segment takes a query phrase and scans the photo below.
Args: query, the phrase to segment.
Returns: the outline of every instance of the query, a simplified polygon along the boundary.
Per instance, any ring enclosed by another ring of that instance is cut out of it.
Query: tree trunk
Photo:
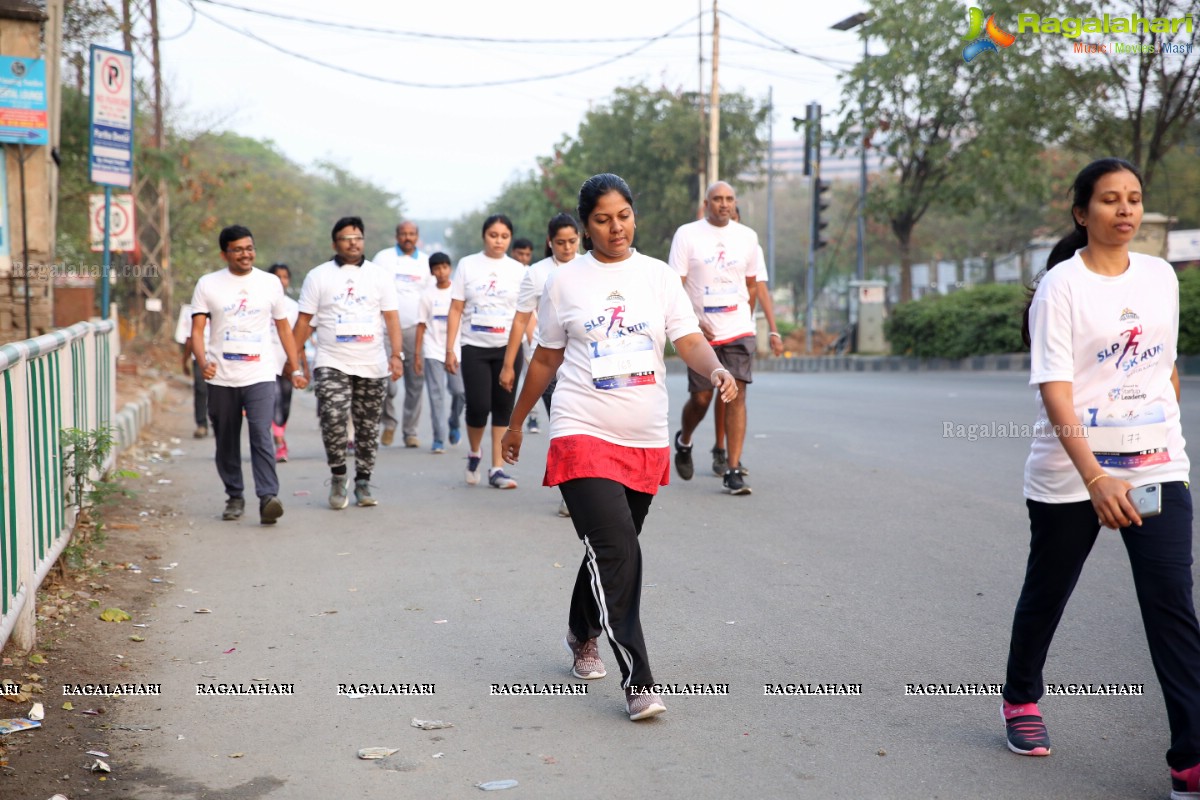
[[[912,285],[910,238],[911,231],[897,235],[900,254],[900,286],[899,303],[909,303],[913,298]]]

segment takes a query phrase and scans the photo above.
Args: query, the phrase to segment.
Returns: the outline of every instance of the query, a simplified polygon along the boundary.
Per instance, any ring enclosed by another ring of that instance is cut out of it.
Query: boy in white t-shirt
[[[437,284],[427,288],[420,300],[414,354],[414,371],[426,377],[425,383],[430,401],[433,435],[431,453],[444,454],[448,423],[450,445],[455,445],[461,440],[460,422],[465,403],[465,391],[461,373],[449,373],[445,368],[447,323],[451,300],[451,260],[447,254],[438,251],[429,257],[429,269]],[[448,417],[446,411],[446,393],[450,394],[450,408]],[[461,358],[461,345],[456,340],[454,351]]]
[[[296,345],[288,321],[283,287],[278,278],[254,267],[255,249],[251,231],[235,224],[220,231],[219,246],[228,268],[202,276],[197,283],[192,302],[192,347],[197,367],[208,383],[208,409],[216,441],[216,466],[228,497],[221,519],[234,521],[244,515],[244,489],[240,450],[243,413],[249,429],[252,468],[262,524],[273,524],[285,512],[278,498],[279,487],[271,428],[275,403],[277,365],[270,332],[274,325],[285,354],[285,370],[290,373],[294,387],[302,389],[308,384],[302,371],[297,370]],[[205,344],[206,317],[212,333]]]

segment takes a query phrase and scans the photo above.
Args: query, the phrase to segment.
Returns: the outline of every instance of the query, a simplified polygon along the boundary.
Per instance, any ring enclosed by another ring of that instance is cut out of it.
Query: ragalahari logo
[[[986,51],[997,52],[997,46],[1007,48],[1015,42],[1015,36],[1000,29],[996,23],[994,14],[988,16],[985,24],[983,12],[980,8],[972,7],[969,11],[970,28],[968,33],[963,40],[971,42],[963,50],[964,61],[969,63],[977,56]]]

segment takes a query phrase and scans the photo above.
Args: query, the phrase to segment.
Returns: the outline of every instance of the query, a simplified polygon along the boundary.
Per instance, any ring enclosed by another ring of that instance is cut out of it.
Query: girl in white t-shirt
[[[1049,756],[1050,740],[1037,703],[1044,691],[1043,669],[1054,632],[1101,527],[1119,529],[1128,552],[1152,660],[1165,697],[1172,741],[1167,756],[1176,800],[1200,800],[1200,636],[1192,596],[1192,504],[1188,484],[1189,465],[1180,424],[1177,354],[1180,291],[1172,266],[1161,259],[1129,252],[1143,215],[1141,178],[1133,165],[1111,157],[1088,164],[1075,179],[1072,213],[1076,229],[1053,249],[1026,312],[1026,339],[1031,347],[1031,384],[1038,387],[1038,419],[1025,473],[1025,495],[1030,519],[1031,541],[1026,576],[1014,617],[1002,707],[1009,749],[1022,755]],[[1155,503],[1138,509],[1129,491],[1147,486]]]
[[[534,344],[533,335],[537,323],[536,312],[546,282],[550,275],[577,256],[580,236],[579,224],[571,214],[560,213],[549,220],[545,252],[545,258],[527,269],[522,282],[516,310],[512,323],[499,381],[504,388],[512,389],[515,384],[515,364],[522,348],[523,338],[528,341],[531,355]],[[541,397],[548,414],[555,383],[553,379]],[[539,433],[535,407],[530,413],[527,426],[530,433]],[[569,515],[564,502],[559,508],[559,514],[564,517]]]
[[[516,489],[518,483],[503,471],[500,442],[513,409],[514,393],[499,383],[510,326],[516,307],[520,286],[526,267],[506,254],[512,235],[512,222],[502,214],[488,216],[483,225],[484,251],[461,258],[452,279],[451,302],[447,325],[447,350],[444,364],[449,373],[458,374],[460,360],[450,343],[461,341],[461,374],[466,394],[466,422],[469,447],[466,484],[479,484],[483,434],[490,415],[492,426],[492,458],[488,476],[489,486],[500,489]]]
[[[550,443],[544,485],[559,485],[585,550],[572,597],[566,644],[573,657],[572,674],[586,680],[605,676],[596,638],[605,633],[619,662],[629,718],[637,721],[665,711],[650,670],[639,615],[642,568],[638,536],[657,488],[669,479],[667,395],[663,349],[669,338],[688,367],[708,375],[725,403],[736,397],[737,383],[721,365],[703,335],[678,277],[664,262],[641,255],[632,248],[635,226],[632,192],[617,175],[601,174],[588,179],[581,187],[578,210],[589,252],[551,274],[538,307],[537,347],[503,442],[505,461],[515,464],[520,454],[523,421],[555,375],[559,377],[550,416]]]

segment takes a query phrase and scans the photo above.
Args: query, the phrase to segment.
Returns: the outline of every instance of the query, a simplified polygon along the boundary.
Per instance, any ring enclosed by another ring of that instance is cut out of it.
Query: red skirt
[[[550,443],[543,486],[556,486],[569,480],[581,478],[601,478],[613,480],[633,490],[656,495],[659,486],[669,485],[670,471],[670,448],[636,448],[619,445],[588,435],[571,435],[553,438]]]

